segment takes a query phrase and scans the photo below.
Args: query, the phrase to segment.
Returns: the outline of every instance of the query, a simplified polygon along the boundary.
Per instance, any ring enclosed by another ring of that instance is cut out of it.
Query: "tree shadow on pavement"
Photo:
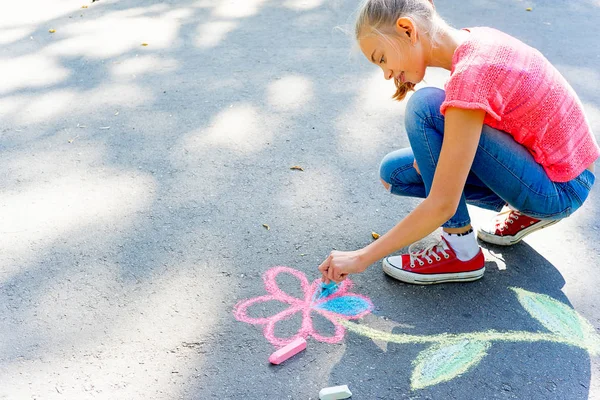
[[[465,372],[450,372],[447,380],[421,388],[411,388],[411,377],[417,367],[416,358],[430,346],[420,343],[398,344],[390,343],[383,349],[370,339],[350,332],[346,339],[346,351],[331,373],[329,385],[350,383],[358,398],[380,398],[384,399],[409,398],[433,399],[442,398],[462,399],[469,398],[588,399],[590,383],[590,357],[587,351],[577,347],[546,341],[523,342],[507,340],[493,342],[479,363]],[[446,284],[421,287],[402,283],[380,274],[371,285],[380,288],[372,298],[377,308],[377,316],[401,324],[390,331],[395,334],[423,335],[460,334],[490,331],[550,332],[526,311],[511,288],[519,288],[533,293],[546,295],[571,307],[568,299],[562,291],[565,282],[561,274],[555,267],[524,242],[511,247],[485,246],[493,252],[502,254],[504,269],[500,270],[494,261],[486,262],[486,272],[482,280],[464,284]],[[459,352],[453,355],[453,361],[465,356]]]

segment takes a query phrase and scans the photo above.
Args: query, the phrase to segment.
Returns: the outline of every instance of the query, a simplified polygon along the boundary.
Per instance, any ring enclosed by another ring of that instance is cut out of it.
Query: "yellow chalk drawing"
[[[600,336],[592,325],[572,308],[546,295],[534,293],[518,288],[511,288],[516,294],[520,303],[530,315],[551,333],[540,332],[512,331],[503,332],[494,330],[479,332],[457,334],[421,335],[395,334],[384,332],[362,325],[345,320],[339,320],[339,323],[352,332],[372,339],[401,344],[430,344],[428,348],[421,352],[413,362],[414,368],[411,378],[411,390],[420,389],[456,378],[477,365],[487,355],[487,351],[493,342],[538,342],[542,341],[578,347],[588,352],[591,356],[600,354]]]

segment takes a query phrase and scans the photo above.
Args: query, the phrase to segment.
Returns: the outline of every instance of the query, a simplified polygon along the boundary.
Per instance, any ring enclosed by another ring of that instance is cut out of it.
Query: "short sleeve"
[[[480,49],[467,48],[459,49],[455,55],[455,63],[450,77],[445,85],[446,97],[439,110],[444,115],[447,108],[452,107],[467,109],[482,109],[494,120],[500,121],[503,114],[505,102],[502,95],[502,86],[501,79],[504,67],[490,61],[493,55],[482,55]]]

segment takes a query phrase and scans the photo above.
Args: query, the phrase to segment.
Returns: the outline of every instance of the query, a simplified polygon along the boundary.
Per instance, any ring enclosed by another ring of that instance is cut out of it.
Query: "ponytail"
[[[397,89],[395,93],[392,97],[395,100],[399,101],[403,100],[409,91],[414,91],[415,85],[414,83],[410,82],[402,82],[396,78],[394,78],[394,82]]]

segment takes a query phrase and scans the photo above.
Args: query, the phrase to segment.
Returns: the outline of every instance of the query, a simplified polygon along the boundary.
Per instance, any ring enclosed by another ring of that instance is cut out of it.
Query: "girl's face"
[[[401,82],[411,82],[416,84],[423,80],[427,63],[424,56],[422,41],[417,39],[416,33],[412,26],[406,28],[406,26],[397,25],[396,29],[400,35],[404,35],[408,40],[403,40],[394,36],[383,37],[377,34],[369,35],[359,40],[359,45],[363,53],[367,59],[382,69],[384,74],[384,78],[388,80],[396,77]]]

